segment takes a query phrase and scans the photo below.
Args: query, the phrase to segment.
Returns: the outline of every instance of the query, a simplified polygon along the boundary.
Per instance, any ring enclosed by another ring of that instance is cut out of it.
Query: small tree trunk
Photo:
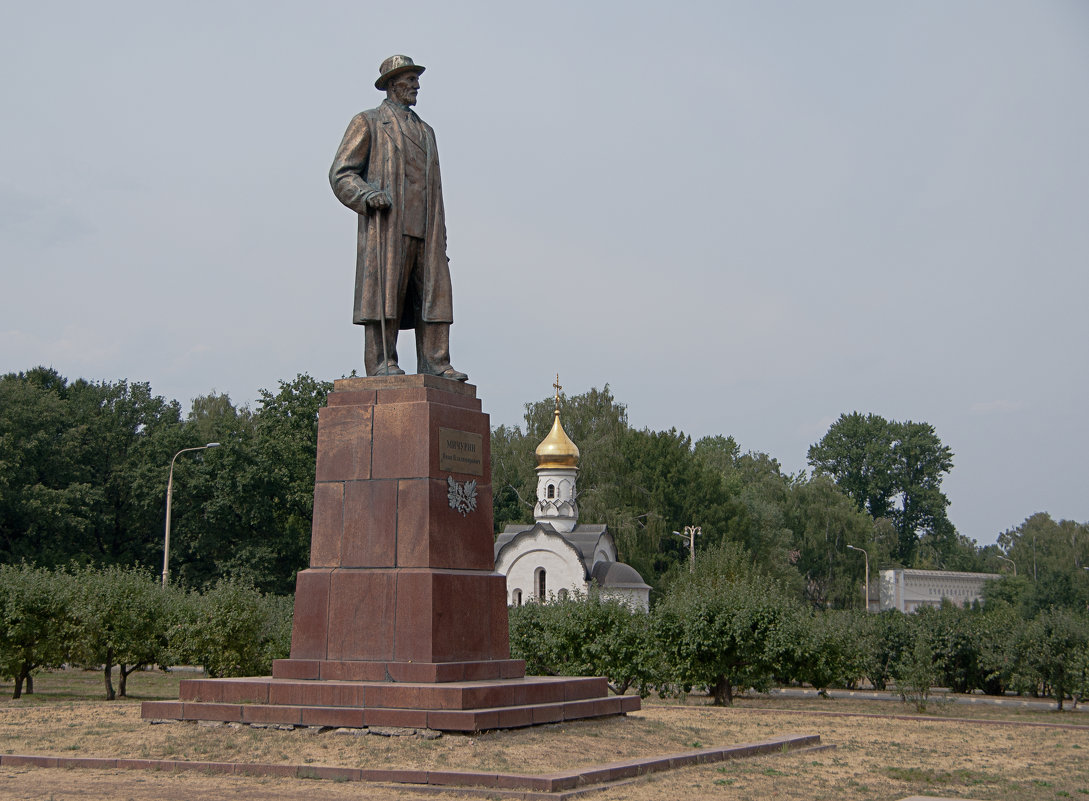
[[[615,683],[609,683],[608,686],[611,691],[616,695],[624,695],[631,684],[632,679],[628,679]]]
[[[116,696],[112,681],[112,670],[113,666],[112,659],[112,654],[107,650],[107,660],[104,667],[104,679],[106,694],[106,700],[115,700]]]
[[[24,676],[21,671],[15,678],[14,690],[12,698],[15,700],[20,699],[22,695]]]
[[[33,675],[28,668],[25,679],[26,681],[26,694],[34,694]]]
[[[728,677],[719,676],[712,688],[713,704],[717,706],[731,706],[733,697],[732,690],[732,683]]]
[[[119,669],[120,673],[119,678],[119,682],[118,693],[119,697],[127,697],[127,679],[129,675],[140,667],[139,665],[126,666],[125,664],[120,664]]]

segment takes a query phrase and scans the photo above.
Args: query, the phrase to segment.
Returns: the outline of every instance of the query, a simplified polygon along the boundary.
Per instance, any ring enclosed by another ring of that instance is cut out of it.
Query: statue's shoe
[[[377,368],[374,374],[375,376],[396,375],[405,375],[405,371],[400,368],[396,362],[390,361],[385,364]]]
[[[468,375],[459,371],[458,371],[451,366],[439,374],[440,377],[458,381],[467,381]]]

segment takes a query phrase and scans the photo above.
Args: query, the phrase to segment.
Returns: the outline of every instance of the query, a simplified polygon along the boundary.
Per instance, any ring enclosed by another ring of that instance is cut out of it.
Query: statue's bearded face
[[[419,88],[418,73],[404,73],[392,79],[388,86],[388,94],[391,100],[402,105],[411,106],[416,105]]]

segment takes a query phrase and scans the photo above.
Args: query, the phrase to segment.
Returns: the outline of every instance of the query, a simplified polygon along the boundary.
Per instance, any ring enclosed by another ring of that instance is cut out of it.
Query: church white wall
[[[583,566],[576,553],[557,537],[538,532],[533,536],[525,539],[504,551],[495,569],[506,576],[508,604],[516,603],[514,592],[520,589],[523,603],[537,597],[536,577],[538,569],[545,569],[546,585],[546,595],[557,595],[561,589],[585,593],[587,588]]]
[[[645,612],[649,612],[649,589],[642,590],[621,588],[610,588],[602,590],[602,597],[615,599],[625,604],[632,610]]]

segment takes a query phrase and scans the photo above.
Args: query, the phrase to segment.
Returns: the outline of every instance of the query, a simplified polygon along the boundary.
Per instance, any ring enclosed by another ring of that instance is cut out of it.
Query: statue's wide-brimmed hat
[[[419,74],[425,71],[425,67],[415,64],[410,57],[403,55],[394,55],[384,60],[380,67],[380,75],[375,84],[376,88],[384,91],[393,78],[403,73],[412,72]]]

